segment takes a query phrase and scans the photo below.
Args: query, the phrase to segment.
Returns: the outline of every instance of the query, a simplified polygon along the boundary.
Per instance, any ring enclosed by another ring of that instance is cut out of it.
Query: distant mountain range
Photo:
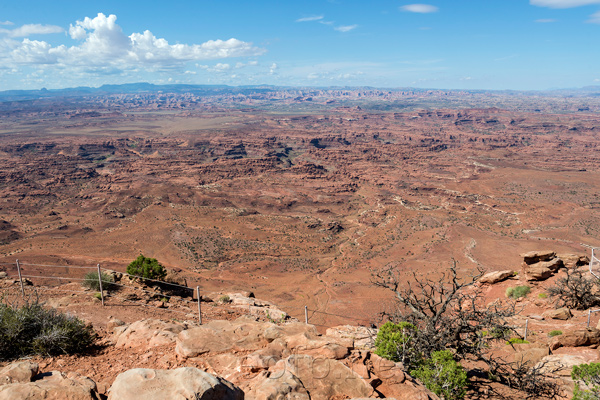
[[[600,97],[600,86],[586,86],[581,88],[555,89],[543,91],[489,90],[456,90],[412,88],[385,88],[363,87],[298,87],[263,85],[232,86],[222,85],[199,85],[181,84],[159,85],[144,82],[136,83],[103,85],[99,87],[80,87],[59,89],[15,90],[0,91],[0,102],[32,100],[61,97],[82,97],[92,95],[128,94],[165,92],[174,93],[192,93],[196,95],[239,94],[262,93],[280,91],[311,90],[378,90],[423,92],[431,90],[446,92],[493,93],[507,95],[529,95],[589,97]]]

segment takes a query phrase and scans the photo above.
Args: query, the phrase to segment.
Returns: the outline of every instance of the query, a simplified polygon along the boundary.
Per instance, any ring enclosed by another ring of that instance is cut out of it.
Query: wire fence
[[[84,294],[98,296],[102,306],[113,307],[128,304],[158,309],[167,312],[194,318],[201,325],[206,314],[202,309],[202,297],[198,286],[193,287],[160,280],[144,278],[111,269],[102,268],[99,264],[92,266],[45,264],[25,262],[17,260],[13,263],[0,261],[0,271],[5,273],[7,279],[14,279],[23,298],[27,297],[26,288],[32,286],[44,294],[52,295],[61,293]],[[366,327],[373,327],[375,322],[374,318],[344,315],[339,313],[324,311],[307,306],[286,307],[291,314],[283,313],[283,315],[294,315],[298,319],[321,328],[330,328],[337,325],[358,325]],[[92,284],[99,289],[94,294],[94,290],[84,288],[85,283]],[[266,309],[268,319],[278,322],[278,318],[271,318],[268,313],[270,309]],[[110,282],[102,278],[107,274],[112,277]],[[246,311],[253,315],[251,303]],[[344,321],[337,324],[327,323],[338,320]],[[71,283],[78,283],[75,287],[67,285]],[[238,309],[243,310],[244,306],[237,305]]]

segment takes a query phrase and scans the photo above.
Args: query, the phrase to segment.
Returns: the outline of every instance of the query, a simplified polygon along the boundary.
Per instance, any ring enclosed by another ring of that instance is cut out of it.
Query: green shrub
[[[413,324],[406,322],[400,322],[396,324],[387,321],[379,330],[375,343],[375,354],[395,362],[402,362],[406,366],[412,365],[418,362],[418,355],[414,346],[413,339],[417,332],[417,328]]]
[[[92,327],[76,317],[61,313],[54,309],[47,309],[38,303],[26,304],[19,308],[14,308],[4,303],[0,303],[0,360],[8,360],[36,354],[47,356],[78,353],[84,351],[92,346],[97,338]]]
[[[539,293],[538,296],[538,298],[543,299],[545,299],[549,296],[545,293]]]
[[[98,272],[94,271],[89,273],[85,275],[82,285],[87,288],[91,289],[95,291],[100,291],[100,286],[98,276]],[[110,290],[116,288],[116,285],[114,285],[114,277],[109,274],[101,272],[102,288],[104,290]]]
[[[525,285],[525,286],[510,287],[506,289],[506,297],[517,299],[523,297],[524,297],[529,293],[531,289],[530,287]]]
[[[223,295],[219,297],[218,302],[223,304],[228,303],[232,302],[231,301],[230,297],[227,295]]]
[[[553,330],[548,333],[548,336],[552,337],[556,336],[564,334],[563,333],[563,332],[559,330]]]
[[[468,384],[467,379],[467,374],[464,368],[454,360],[452,353],[448,350],[436,351],[431,354],[431,359],[427,359],[419,368],[410,372],[415,377],[419,379],[426,387],[437,395],[442,397],[446,400],[462,399],[465,395]]]
[[[159,280],[162,280],[166,277],[167,273],[165,269],[156,259],[152,258],[148,258],[140,254],[133,262],[128,265],[127,270],[127,274],[143,278]]]
[[[528,341],[518,337],[511,337],[507,342],[507,344],[527,344],[530,342]]]
[[[575,386],[572,399],[575,400],[595,400],[600,399],[600,363],[591,363],[589,364],[582,364],[578,366],[574,366],[571,373],[572,378],[575,382]]]
[[[98,299],[99,300],[103,299],[102,298],[102,294],[98,292],[94,294],[94,298]]]

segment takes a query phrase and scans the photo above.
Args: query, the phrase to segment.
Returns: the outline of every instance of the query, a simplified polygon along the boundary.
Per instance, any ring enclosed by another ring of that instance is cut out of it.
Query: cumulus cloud
[[[337,31],[342,32],[348,32],[358,27],[358,25],[354,24],[355,25],[340,26],[333,28]]]
[[[312,16],[300,18],[295,21],[297,22],[303,22],[318,21],[323,19],[325,17],[322,15],[318,15],[320,16]]]
[[[435,6],[427,4],[411,4],[399,7],[401,11],[417,13],[432,13],[436,12],[440,9],[439,8]]]
[[[272,65],[270,67],[269,73],[270,75],[274,75],[275,74],[278,67],[279,66],[275,63],[272,63]]]
[[[553,8],[558,9],[570,8],[588,5],[596,4],[600,4],[600,0],[530,0],[530,4],[536,6]]]
[[[20,42],[12,41],[9,57],[4,59],[2,63],[11,62],[21,64],[52,64],[63,67],[79,67],[89,70],[134,70],[139,68],[152,69],[166,69],[178,67],[190,61],[231,58],[232,57],[257,56],[265,53],[265,50],[254,46],[250,43],[233,38],[226,40],[210,40],[200,44],[170,44],[165,38],[157,38],[149,30],[139,33],[125,34],[117,23],[117,16],[99,13],[95,18],[87,17],[69,26],[68,34],[70,38],[79,42],[72,46],[53,46],[46,42],[25,38]],[[60,27],[36,25],[26,25],[11,31],[10,36],[23,36],[36,33],[55,33]],[[220,64],[223,69],[228,64]]]
[[[15,24],[14,23],[10,21],[0,21],[0,25],[10,26]]]

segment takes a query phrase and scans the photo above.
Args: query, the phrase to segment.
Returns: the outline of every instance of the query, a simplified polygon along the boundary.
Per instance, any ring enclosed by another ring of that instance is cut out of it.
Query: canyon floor
[[[598,151],[600,116],[582,100],[551,100],[522,97],[477,102],[469,97],[469,108],[439,100],[440,107],[374,107],[370,98],[349,102],[318,95],[281,100],[231,99],[174,107],[118,102],[111,97],[87,101],[61,100],[3,103],[0,124],[0,260],[2,269],[14,277],[16,258],[23,263],[74,266],[100,266],[121,271],[140,253],[155,258],[204,292],[249,290],[303,321],[305,305],[311,310],[310,321],[324,328],[345,323],[368,325],[379,322],[379,313],[387,308],[392,295],[371,285],[372,271],[392,265],[401,273],[439,275],[456,260],[461,276],[471,274],[478,266],[484,270],[519,269],[522,252],[549,248],[561,253],[589,253],[581,244],[600,246],[600,176]],[[79,269],[53,269],[59,277],[78,276]],[[32,275],[48,273],[42,268],[24,265],[23,272]]]

